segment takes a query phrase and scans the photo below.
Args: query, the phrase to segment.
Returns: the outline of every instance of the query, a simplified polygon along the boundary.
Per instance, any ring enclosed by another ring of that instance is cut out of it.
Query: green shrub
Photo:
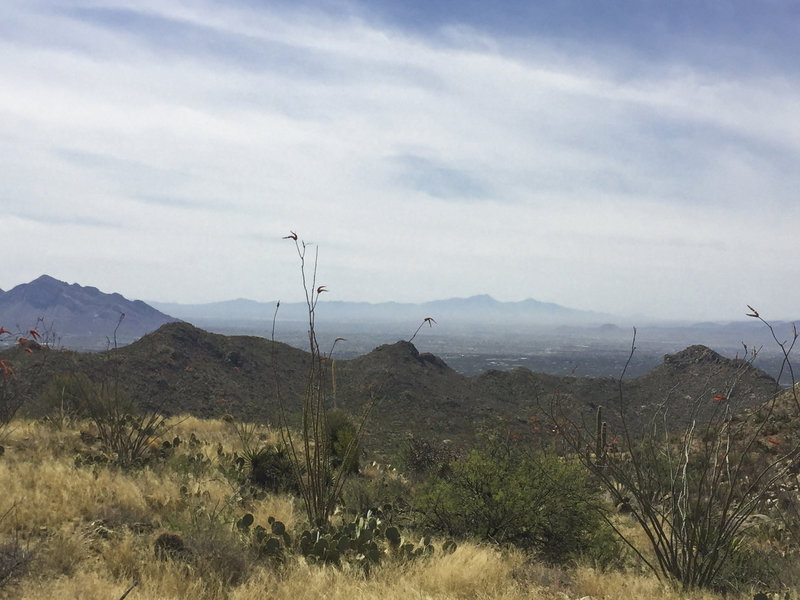
[[[331,409],[327,414],[328,437],[331,448],[331,464],[334,469],[339,469],[343,464],[345,473],[358,473],[360,466],[361,447],[358,438],[356,425],[347,413],[340,409]]]
[[[449,473],[450,464],[458,458],[458,452],[454,448],[436,440],[427,440],[409,436],[404,442],[401,448],[399,459],[406,473],[418,480],[431,476],[446,477]]]
[[[383,468],[374,478],[361,475],[349,478],[345,483],[342,490],[342,504],[346,514],[361,515],[388,504],[393,506],[396,512],[404,514],[408,512],[408,501],[411,494],[408,484],[395,473],[388,472]]]
[[[426,525],[451,536],[472,537],[535,551],[548,561],[560,563],[580,555],[588,555],[604,562],[609,551],[608,544],[613,544],[611,535],[597,537],[605,526],[596,510],[600,498],[587,484],[584,472],[580,467],[553,456],[524,453],[504,443],[491,441],[451,463],[449,473],[445,478],[431,477],[419,493],[417,504]]]
[[[264,490],[276,493],[297,492],[297,482],[289,455],[285,448],[274,446],[264,448],[250,456],[248,478],[251,483]]]

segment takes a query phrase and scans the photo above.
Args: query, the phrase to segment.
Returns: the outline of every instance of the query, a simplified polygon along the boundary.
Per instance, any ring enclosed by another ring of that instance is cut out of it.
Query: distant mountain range
[[[204,304],[183,304],[129,300],[117,293],[104,293],[94,287],[66,283],[45,274],[29,283],[19,285],[8,291],[0,290],[0,324],[7,329],[27,330],[38,323],[49,331],[55,344],[74,349],[89,350],[104,349],[117,331],[117,344],[129,344],[166,323],[181,320],[211,328],[242,328],[272,322],[277,302],[259,302],[241,299]],[[443,327],[478,325],[489,327],[500,325],[513,326],[598,325],[613,318],[609,315],[573,309],[556,304],[529,299],[519,302],[500,302],[488,295],[479,295],[466,298],[454,298],[417,304],[390,302],[376,303],[335,301],[321,302],[316,309],[320,322],[364,328],[391,325],[402,326],[403,331],[412,331],[425,317],[432,317]],[[276,319],[282,323],[296,323],[303,330],[308,315],[305,303],[281,303]]]
[[[569,308],[558,304],[542,302],[532,299],[515,302],[501,302],[488,295],[477,295],[466,298],[454,298],[418,303],[385,302],[379,303],[332,301],[322,301],[317,308],[317,315],[320,320],[345,324],[355,323],[368,324],[402,323],[408,328],[420,322],[427,317],[432,317],[445,326],[451,323],[493,325],[599,325],[614,319],[611,315]],[[150,302],[157,309],[187,321],[202,325],[212,323],[217,325],[272,320],[277,302],[259,302],[243,299],[203,304],[185,304]],[[278,321],[296,321],[303,322],[308,319],[306,303],[281,303],[277,316]]]
[[[0,291],[0,325],[9,330],[25,331],[36,326],[53,346],[86,349],[104,349],[113,339],[116,331],[116,342],[121,345],[128,344],[157,329],[163,324],[177,320],[138,300],[131,301],[116,293],[102,293],[98,288],[65,283],[45,274],[29,283],[19,285],[8,291]]]

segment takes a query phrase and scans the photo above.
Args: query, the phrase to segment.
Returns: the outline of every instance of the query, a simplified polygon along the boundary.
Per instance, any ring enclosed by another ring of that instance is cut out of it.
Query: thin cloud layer
[[[575,11],[511,4],[507,12],[488,18],[483,3],[464,3],[446,12],[417,3],[381,3],[131,2],[13,2],[0,29],[0,152],[4,158],[2,205],[3,290],[44,273],[132,297],[195,303],[241,297],[263,300],[299,297],[296,255],[281,237],[291,228],[321,247],[320,274],[336,299],[418,301],[486,293],[504,301],[534,298],[580,308],[630,315],[721,320],[741,317],[746,302],[777,318],[792,318],[798,289],[793,261],[798,213],[800,123],[797,119],[798,68],[779,51],[798,44],[782,37],[797,29],[800,17],[777,5],[750,16],[763,26],[755,33],[745,27],[745,4],[727,15],[697,3],[697,21],[660,7],[619,15],[598,13],[594,3],[574,3]]]

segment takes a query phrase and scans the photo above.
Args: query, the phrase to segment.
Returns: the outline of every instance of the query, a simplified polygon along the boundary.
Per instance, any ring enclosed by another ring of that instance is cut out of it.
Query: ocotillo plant
[[[617,502],[626,503],[630,514],[646,535],[638,539],[618,527],[618,523],[604,515],[607,522],[657,577],[674,582],[683,590],[716,585],[725,566],[729,563],[748,518],[764,505],[784,476],[795,467],[800,456],[800,443],[792,440],[779,454],[762,456],[759,447],[776,404],[777,394],[749,419],[735,418],[742,397],[736,388],[756,357],[755,351],[749,360],[741,361],[723,389],[707,388],[696,394],[688,408],[689,425],[676,432],[667,401],[655,409],[651,422],[644,431],[634,431],[628,420],[623,379],[635,350],[635,329],[630,354],[619,380],[619,396],[614,415],[622,442],[621,451],[610,457],[605,450],[606,425],[598,409],[593,435],[563,412],[556,401],[551,413],[564,419],[564,438],[577,456]],[[788,357],[793,344],[780,345],[785,359],[782,367],[791,370]],[[703,416],[702,408],[710,404],[713,408],[709,416]],[[596,455],[594,459],[586,451],[593,443]],[[642,538],[649,547],[648,553],[640,546]],[[754,309],[750,317],[761,318]]]
[[[372,407],[372,401],[368,402],[347,447],[339,450],[339,455],[334,457],[328,421],[328,408],[335,395],[335,382],[327,367],[332,364],[331,355],[335,347],[335,341],[328,356],[321,352],[316,336],[315,318],[317,305],[320,295],[328,291],[325,285],[317,285],[318,248],[316,249],[310,279],[306,270],[306,255],[307,245],[292,231],[285,239],[293,239],[299,257],[302,281],[305,294],[308,323],[308,349],[311,359],[304,392],[301,402],[301,426],[298,440],[290,427],[287,404],[281,390],[280,377],[277,368],[277,347],[274,332],[279,304],[273,319],[273,352],[272,361],[276,384],[276,394],[279,407],[282,438],[291,458],[293,469],[310,525],[320,527],[327,524],[349,473],[347,467],[352,464],[351,458],[357,450],[363,436],[365,424]]]

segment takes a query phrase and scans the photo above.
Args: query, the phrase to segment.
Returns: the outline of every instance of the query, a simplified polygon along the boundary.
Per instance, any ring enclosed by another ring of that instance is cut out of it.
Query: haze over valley
[[[767,327],[754,319],[728,323],[680,323],[648,320],[641,324],[618,316],[577,310],[531,299],[514,303],[499,302],[487,295],[431,301],[423,304],[326,302],[323,296],[316,309],[316,329],[325,352],[337,337],[346,338],[336,344],[335,358],[350,359],[363,355],[383,344],[412,339],[419,350],[437,355],[458,372],[470,376],[493,370],[507,370],[520,367],[547,374],[598,377],[618,377],[629,359],[636,326],[636,347],[626,374],[637,377],[659,364],[664,356],[700,343],[730,358],[745,356],[745,349],[760,349],[755,365],[777,376],[783,356]],[[54,346],[93,351],[105,350],[114,342],[125,346],[169,321],[184,320],[210,332],[271,338],[275,316],[274,338],[300,349],[307,349],[307,306],[303,303],[282,303],[276,314],[277,302],[265,303],[242,299],[202,305],[130,301],[119,294],[103,292],[94,287],[62,282],[44,275],[31,282],[0,293],[0,326],[18,325],[21,331],[38,322],[41,329],[50,333]],[[779,341],[790,341],[793,332],[790,323],[774,322]],[[434,323],[424,323],[425,317],[433,317]]]

